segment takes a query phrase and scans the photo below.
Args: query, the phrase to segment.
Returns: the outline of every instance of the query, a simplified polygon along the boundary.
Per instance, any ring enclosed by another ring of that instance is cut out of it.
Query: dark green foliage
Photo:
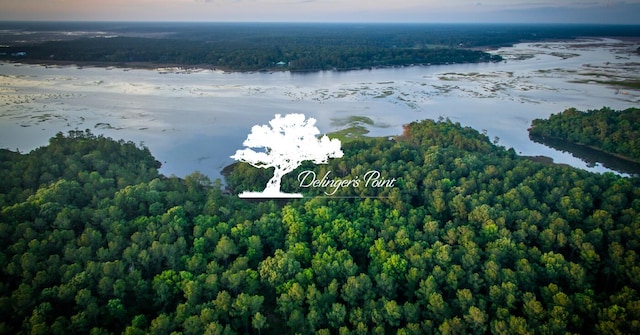
[[[107,64],[141,63],[193,66],[206,66],[238,71],[252,71],[285,69],[293,71],[343,70],[421,64],[468,63],[501,60],[500,56],[493,56],[482,51],[448,47],[426,48],[392,48],[357,44],[349,45],[321,45],[310,48],[305,44],[300,46],[286,44],[276,47],[259,44],[244,44],[224,42],[215,43],[174,39],[157,39],[125,37],[107,38],[96,38],[49,42],[29,47],[21,47],[27,52],[29,59],[48,61],[66,61],[89,62]],[[282,65],[276,64],[282,61],[287,64]]]
[[[11,61],[52,62],[134,66],[203,66],[235,71],[260,71],[285,70],[296,71],[345,70],[421,64],[469,63],[503,60],[500,56],[482,52],[480,48],[506,46],[525,41],[556,39],[570,39],[581,36],[638,36],[639,26],[611,25],[607,26],[597,25],[423,24],[336,23],[332,24],[276,23],[210,23],[60,22],[0,22],[1,29],[33,32],[29,36],[25,34],[5,35],[0,42],[4,58]],[[79,32],[79,38],[60,32]],[[13,53],[27,53],[16,58]]]
[[[398,181],[395,187],[375,189],[369,187],[341,188],[334,197],[314,197],[282,203],[268,201],[251,203],[223,193],[221,185],[196,172],[184,179],[158,176],[154,158],[144,149],[84,133],[56,136],[49,145],[24,156],[4,151],[0,173],[15,180],[4,190],[0,226],[0,316],[0,333],[15,334],[40,333],[49,334],[89,333],[120,334],[169,333],[200,334],[389,333],[412,334],[458,333],[603,334],[640,332],[640,302],[640,180],[609,174],[594,174],[572,168],[537,164],[491,144],[485,135],[446,120],[411,123],[398,139],[358,139],[343,145],[344,158],[331,160],[327,165],[306,165],[283,178],[283,189],[321,195],[323,189],[298,189],[295,173],[303,170],[330,171],[336,178],[353,178],[373,168]],[[263,188],[265,180],[260,172],[242,181],[252,169],[241,164],[228,177],[230,189]],[[101,157],[112,164],[104,168],[90,157]]]
[[[40,188],[62,180],[78,183],[82,190],[74,190],[71,196],[82,197],[84,201],[92,201],[94,197],[98,200],[126,185],[131,185],[157,177],[160,163],[153,158],[146,147],[138,148],[133,142],[117,141],[94,135],[89,130],[83,131],[73,130],[66,137],[62,132],[50,139],[49,145],[37,149],[26,155],[22,155],[0,148],[0,181],[0,205],[22,202]],[[85,192],[84,197],[76,192]]]
[[[563,140],[596,148],[608,153],[620,155],[640,163],[640,108],[631,108],[621,111],[617,111],[604,107],[599,110],[590,110],[585,113],[572,108],[566,110],[558,114],[552,114],[548,120],[540,119],[533,120],[530,135],[534,137],[545,137]]]

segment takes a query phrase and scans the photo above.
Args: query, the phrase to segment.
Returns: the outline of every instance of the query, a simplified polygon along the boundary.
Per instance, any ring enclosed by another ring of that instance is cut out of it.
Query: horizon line
[[[434,22],[416,21],[315,21],[279,21],[240,20],[235,21],[227,20],[117,20],[97,19],[93,20],[71,19],[18,19],[4,20],[0,19],[0,23],[167,23],[216,24],[383,24],[406,25],[500,25],[533,25],[550,26],[554,25],[571,26],[640,26],[640,23],[614,23],[592,22],[529,22],[479,21],[438,21]]]

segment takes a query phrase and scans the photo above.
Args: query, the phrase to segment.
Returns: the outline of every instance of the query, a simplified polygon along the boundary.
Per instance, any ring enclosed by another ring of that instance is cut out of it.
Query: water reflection
[[[285,72],[263,73],[228,73],[207,70],[185,71],[59,67],[0,63],[0,147],[28,151],[45,144],[56,132],[77,129],[90,129],[95,133],[146,145],[160,162],[164,162],[162,174],[184,176],[198,169],[213,178],[220,177],[220,168],[232,162],[229,156],[239,148],[254,124],[266,124],[276,114],[299,113],[316,118],[318,128],[325,133],[339,130],[340,121],[356,116],[373,120],[366,125],[369,136],[391,136],[401,134],[403,125],[413,121],[443,117],[486,133],[491,139],[499,137],[499,144],[526,156],[549,156],[556,162],[596,172],[612,171],[600,164],[588,164],[568,153],[531,141],[527,131],[533,119],[544,118],[572,107],[582,110],[603,108],[624,109],[637,106],[640,101],[640,90],[628,89],[626,94],[616,94],[616,88],[598,82],[640,77],[640,60],[635,43],[605,39],[595,41],[522,44],[493,51],[508,60],[503,63],[461,64],[437,66],[421,66],[340,72],[329,71],[301,74]]]
[[[531,140],[537,143],[540,143],[560,151],[569,153],[587,163],[587,166],[592,167],[599,165],[601,165],[609,169],[632,176],[640,176],[640,163],[635,162],[620,158],[610,154],[581,145],[575,144],[564,140],[547,138],[534,136],[530,136]]]

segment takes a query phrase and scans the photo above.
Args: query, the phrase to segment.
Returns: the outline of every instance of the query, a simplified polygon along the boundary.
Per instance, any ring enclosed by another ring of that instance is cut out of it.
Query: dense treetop
[[[159,176],[157,169],[160,168],[160,162],[156,161],[146,147],[139,148],[133,142],[117,141],[101,136],[94,135],[88,130],[84,131],[72,130],[67,135],[60,133],[50,139],[48,146],[40,147],[27,154],[23,155],[4,149],[0,149],[0,205],[4,206],[10,204],[23,202],[43,186],[63,180],[83,183],[100,176],[101,189],[106,188],[112,191],[127,185],[132,185]],[[87,188],[85,196],[102,196]]]
[[[603,106],[602,109],[583,112],[571,108],[557,114],[553,114],[547,119],[537,119],[533,120],[529,135],[537,137],[546,137],[559,139],[596,148],[605,152],[626,157],[640,163],[640,109],[634,108],[618,111]]]
[[[196,172],[182,179],[158,175],[156,162],[146,149],[81,132],[55,136],[48,146],[25,155],[4,151],[0,173],[13,181],[4,187],[0,220],[0,333],[13,334],[244,334],[338,334],[568,334],[640,333],[640,180],[533,162],[492,144],[483,134],[447,120],[418,122],[408,125],[403,136],[393,139],[357,139],[343,144],[344,157],[322,165],[305,165],[283,178],[283,189],[302,191],[311,196],[301,200],[249,202],[224,193],[221,185]],[[295,175],[309,168],[319,175],[331,170],[333,178],[354,179],[372,169],[398,181],[392,188],[351,187],[340,189],[335,196],[322,196],[324,188],[299,189]],[[270,173],[239,163],[228,178],[230,191],[262,188]]]

